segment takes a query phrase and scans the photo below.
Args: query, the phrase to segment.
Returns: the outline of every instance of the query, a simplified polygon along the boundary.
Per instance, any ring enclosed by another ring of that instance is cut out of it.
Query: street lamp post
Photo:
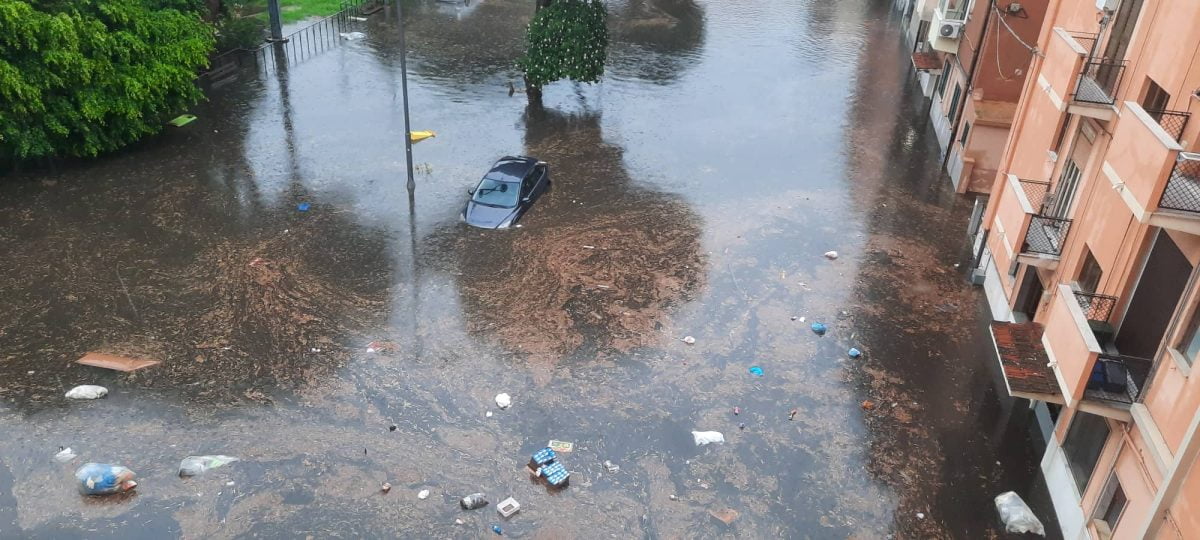
[[[407,83],[406,51],[404,21],[401,7],[403,0],[395,0],[398,19],[400,46],[401,85],[404,117],[404,139],[406,155],[407,179],[407,188],[411,193],[415,188],[413,169],[410,119],[409,117],[409,105]]]

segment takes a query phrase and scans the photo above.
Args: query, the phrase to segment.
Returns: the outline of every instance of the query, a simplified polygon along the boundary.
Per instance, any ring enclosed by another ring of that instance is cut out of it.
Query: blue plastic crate
[[[560,485],[566,482],[569,477],[569,473],[565,467],[560,463],[554,462],[542,467],[541,471],[541,475],[546,479],[549,484],[556,486]]]
[[[533,462],[540,466],[553,462],[556,458],[556,453],[551,448],[547,447],[533,454],[532,458]]]

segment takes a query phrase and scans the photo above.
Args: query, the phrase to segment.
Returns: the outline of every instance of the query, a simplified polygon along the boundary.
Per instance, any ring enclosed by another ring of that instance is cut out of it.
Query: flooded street
[[[890,3],[866,0],[615,0],[608,2],[611,45],[602,84],[550,84],[541,105],[529,105],[515,66],[534,0],[472,0],[469,5],[405,0],[412,129],[437,131],[437,137],[415,145],[416,197],[406,192],[398,37],[394,14],[383,11],[362,24],[365,36],[288,67],[269,65],[209,92],[194,121],[110,158],[22,176],[0,186],[0,517],[1,538],[469,538],[493,536],[491,525],[522,538],[1001,538],[992,498],[1002,492],[1037,493],[1037,464],[1024,405],[1007,398],[986,330],[987,304],[954,265],[970,259],[965,230],[971,207],[947,182]],[[471,230],[458,219],[468,191],[496,159],[511,153],[547,161],[555,187],[510,231]],[[97,500],[79,496],[72,472],[88,460],[126,465],[139,474],[136,493]],[[555,493],[529,479],[524,463],[551,438],[575,443],[560,459],[572,473],[570,488]],[[126,374],[73,363],[90,350],[163,360],[158,366]],[[175,476],[182,457],[224,453],[243,460],[190,479]],[[77,384],[104,384],[111,393],[102,400],[69,403],[62,394]],[[691,431],[723,431],[726,444],[697,447]],[[464,512],[457,498],[486,492],[493,505]],[[522,504],[520,514],[504,521],[494,504],[511,495]],[[62,445],[81,456],[67,465],[51,459]],[[709,514],[727,509],[739,515],[729,526]],[[1049,505],[1030,502],[1051,531]],[[511,393],[514,405],[501,411],[493,398]],[[829,326],[823,337],[808,329],[817,320]]]

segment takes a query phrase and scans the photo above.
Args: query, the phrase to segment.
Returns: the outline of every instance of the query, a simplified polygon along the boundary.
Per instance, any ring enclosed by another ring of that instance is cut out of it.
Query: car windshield
[[[508,182],[488,177],[485,177],[480,183],[473,196],[472,200],[477,203],[491,206],[508,208],[516,206],[519,194],[519,183],[513,182]]]

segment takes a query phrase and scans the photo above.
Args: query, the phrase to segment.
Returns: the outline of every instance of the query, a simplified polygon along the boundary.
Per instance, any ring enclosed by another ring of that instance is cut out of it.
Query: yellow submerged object
[[[426,139],[436,137],[436,133],[432,131],[410,131],[410,141],[413,143],[419,142]]]

